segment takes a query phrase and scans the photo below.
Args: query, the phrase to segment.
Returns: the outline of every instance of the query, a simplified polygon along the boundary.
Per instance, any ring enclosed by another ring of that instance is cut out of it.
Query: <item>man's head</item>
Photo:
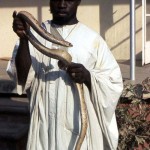
[[[66,25],[77,23],[78,21],[76,17],[77,9],[81,1],[82,0],[50,0],[50,8],[53,18],[53,22],[60,25]]]

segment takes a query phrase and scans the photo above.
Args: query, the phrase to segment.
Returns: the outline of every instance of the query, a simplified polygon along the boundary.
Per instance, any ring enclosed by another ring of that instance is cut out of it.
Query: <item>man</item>
[[[28,139],[27,150],[74,150],[80,131],[80,113],[78,92],[74,82],[83,83],[84,94],[88,113],[88,127],[86,135],[80,150],[111,150],[116,149],[118,141],[118,133],[115,115],[115,109],[119,98],[123,88],[122,83],[122,79],[119,67],[105,42],[101,36],[78,21],[76,16],[77,10],[81,0],[50,0],[50,9],[53,17],[51,21],[49,20],[42,24],[45,29],[49,32],[55,31],[56,36],[61,36],[66,40],[73,44],[73,47],[67,48],[68,53],[72,56],[72,64],[68,67],[66,71],[62,70],[64,66],[62,62],[48,57],[42,54],[32,46],[25,36],[23,31],[27,29],[27,25],[14,14],[13,29],[20,39],[14,50],[12,59],[7,71],[16,80],[17,84],[18,93],[22,93],[26,89],[30,102],[31,119]],[[34,33],[40,42],[50,48],[58,48],[59,46],[44,40],[43,38]]]

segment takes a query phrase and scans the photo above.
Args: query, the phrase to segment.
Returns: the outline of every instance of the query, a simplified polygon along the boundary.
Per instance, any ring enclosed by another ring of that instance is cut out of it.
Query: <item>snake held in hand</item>
[[[22,19],[28,24],[41,36],[45,39],[53,43],[67,47],[69,47],[73,45],[67,41],[59,40],[53,35],[49,33],[41,27],[37,20],[28,12],[26,11],[21,11],[19,12],[14,12],[13,17],[18,17],[19,17]],[[31,32],[29,28],[25,31],[25,34],[28,39],[35,48],[39,50],[43,54],[55,59],[61,60],[66,66],[70,64],[72,60],[72,58],[68,52],[64,50],[60,49],[50,49],[41,44],[34,36]],[[77,141],[75,148],[75,150],[80,150],[82,144],[86,134],[87,128],[87,110],[84,97],[83,89],[83,85],[78,83],[76,83],[77,88],[78,90],[80,102],[80,106],[81,122],[81,129],[80,134]],[[14,15],[14,14],[18,14],[15,16]]]

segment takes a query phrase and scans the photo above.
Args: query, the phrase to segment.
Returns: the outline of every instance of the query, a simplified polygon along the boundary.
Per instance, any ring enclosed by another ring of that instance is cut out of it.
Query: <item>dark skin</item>
[[[19,19],[21,18],[16,17],[16,13],[14,11],[13,16],[14,20],[13,21],[13,31],[17,34],[20,39],[20,43],[18,49],[18,50],[15,61],[17,70],[18,82],[18,84],[25,85],[26,81],[30,66],[31,66],[31,59],[29,51],[28,40],[25,35],[24,32],[27,29],[28,25],[23,21]]]
[[[17,16],[16,18],[14,13],[13,29],[16,34],[20,37],[20,45],[18,51],[18,53],[16,59],[16,63],[18,70],[17,68],[19,82],[21,83],[25,83],[28,73],[29,69],[31,65],[31,60],[29,52],[28,41],[24,34],[24,31],[27,29],[28,25],[19,18]],[[72,25],[78,23],[77,16],[76,18],[77,9],[81,1],[82,0],[50,0],[50,4],[49,2],[51,12],[52,14],[52,22],[59,25]],[[75,63],[71,63],[67,68],[67,72],[74,81],[78,83],[84,83],[89,89],[90,91],[91,85],[91,77],[89,71],[81,64]],[[59,61],[58,64],[60,68],[64,68],[63,62]],[[24,77],[24,79],[22,79],[22,74]],[[25,58],[27,59],[22,59]]]
[[[50,0],[49,7],[50,5],[50,10],[52,14],[53,19],[52,20],[53,23],[60,25],[69,25],[76,24],[78,21],[76,16],[77,10],[78,7],[81,1],[79,0]]]

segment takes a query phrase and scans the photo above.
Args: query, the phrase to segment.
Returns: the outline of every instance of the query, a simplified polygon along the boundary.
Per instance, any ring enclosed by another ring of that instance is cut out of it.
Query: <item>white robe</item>
[[[30,127],[28,139],[27,150],[73,150],[74,148],[80,132],[80,120],[79,99],[77,89],[74,83],[66,72],[58,68],[57,61],[42,54],[38,51],[30,44],[30,51],[32,62],[32,64],[25,87],[17,85],[19,95],[26,89],[29,96],[31,117]],[[107,45],[100,35],[79,22],[76,26],[71,26],[57,27],[57,29],[64,38],[66,40],[72,43],[73,47],[65,49],[71,54],[73,62],[83,64],[89,71],[91,75],[91,93],[85,85],[83,85],[84,90],[84,94],[88,112],[88,127],[86,136],[82,145],[81,150],[114,150],[117,148],[118,140],[118,131],[116,122],[115,111],[117,103],[123,89],[122,78],[119,66],[114,58]],[[11,77],[17,80],[14,60],[17,52],[17,45],[16,45],[11,62],[10,61],[7,70]],[[36,35],[43,44],[48,47],[53,47],[57,48],[58,46],[47,41]],[[43,25],[50,33],[50,21],[46,21]]]

